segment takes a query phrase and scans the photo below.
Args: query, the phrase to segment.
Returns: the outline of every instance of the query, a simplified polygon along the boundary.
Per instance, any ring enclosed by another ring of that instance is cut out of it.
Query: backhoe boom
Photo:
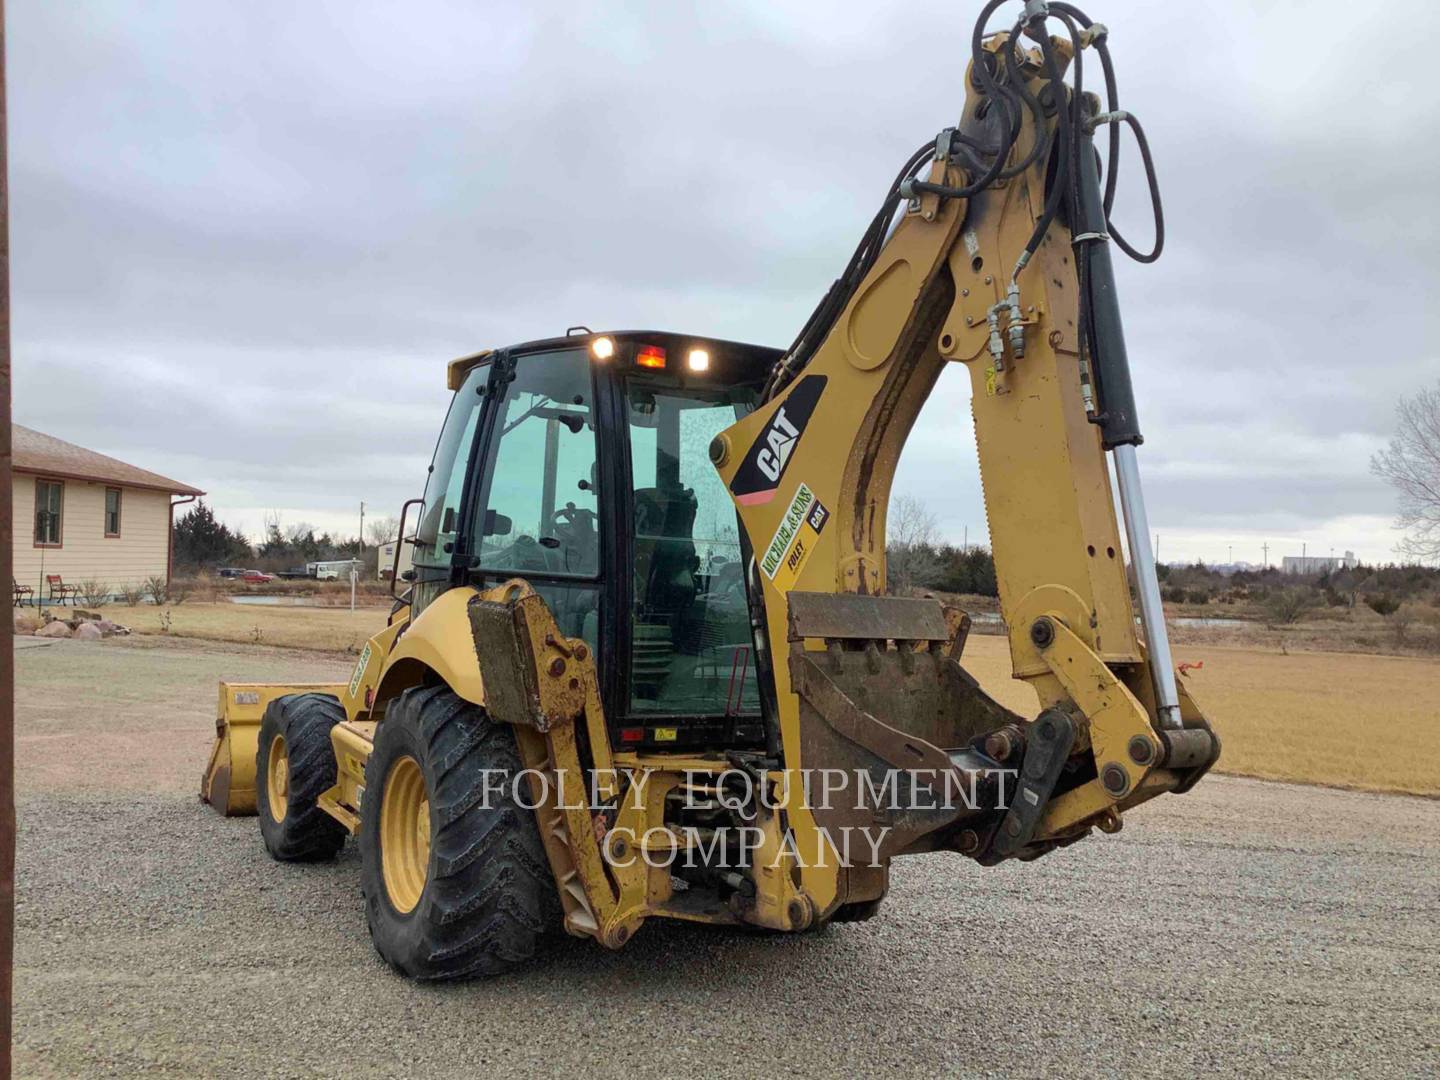
[[[1002,612],[1009,634],[1013,674],[1035,687],[1042,713],[1021,726],[1039,784],[1031,794],[1046,805],[1024,829],[1026,844],[981,842],[963,818],[942,822],[928,843],[954,846],[990,863],[1000,851],[1026,857],[1081,836],[1091,827],[1118,828],[1120,811],[1163,791],[1189,785],[1218,755],[1218,745],[1192,701],[1179,697],[1170,662],[1135,461],[1139,435],[1109,257],[1106,214],[1091,146],[1099,106],[1085,94],[1067,96],[1062,70],[1074,60],[1074,43],[1103,50],[1104,37],[1068,5],[1051,4],[1048,11],[1086,26],[1072,41],[1044,36],[1046,5],[1028,5],[1024,27],[1039,47],[1024,47],[1012,31],[984,37],[970,71],[963,123],[940,134],[924,177],[912,159],[891,197],[907,205],[884,246],[856,253],[864,275],[840,282],[772,377],[767,403],[718,437],[711,453],[731,490],[756,560],[751,581],[775,678],[779,736],[787,770],[829,766],[847,745],[857,769],[904,768],[907,736],[953,755],[986,732],[958,717],[938,725],[916,708],[914,687],[896,683],[887,694],[879,670],[902,665],[922,635],[909,629],[886,594],[886,513],[894,470],[908,433],[946,363],[963,363],[971,375],[973,417]],[[849,617],[872,631],[850,636],[794,616],[797,604],[815,594],[849,594]],[[1147,644],[1138,638],[1105,451],[1115,454]],[[872,674],[868,686],[846,684],[843,666],[819,658],[866,650]],[[1003,144],[1007,120],[1017,120],[1004,170],[994,174],[976,148]],[[879,728],[895,734],[888,754]],[[826,328],[825,305],[838,312]]]

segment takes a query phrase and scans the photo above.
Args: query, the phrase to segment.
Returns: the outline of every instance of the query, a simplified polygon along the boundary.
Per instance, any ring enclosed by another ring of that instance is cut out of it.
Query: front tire
[[[346,715],[338,699],[328,695],[311,693],[285,696],[272,700],[267,706],[260,729],[256,760],[256,792],[260,831],[268,853],[278,861],[311,862],[332,859],[344,844],[348,830],[318,806],[318,797],[336,783],[337,768],[329,732]]]
[[[516,786],[522,768],[513,731],[442,686],[410,689],[392,703],[379,727],[368,763],[359,837],[362,860],[362,887],[372,939],[379,954],[400,973],[426,981],[499,974],[531,959],[542,936],[562,924],[556,887],[532,812],[516,800]]]

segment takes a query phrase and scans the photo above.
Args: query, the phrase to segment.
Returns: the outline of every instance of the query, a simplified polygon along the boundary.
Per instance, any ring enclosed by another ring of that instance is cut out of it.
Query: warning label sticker
[[[761,561],[762,571],[784,592],[792,587],[828,521],[829,512],[803,481],[798,487]]]
[[[367,666],[372,654],[371,645],[367,642],[360,655],[352,675],[348,690],[349,697],[354,698],[358,691]]]

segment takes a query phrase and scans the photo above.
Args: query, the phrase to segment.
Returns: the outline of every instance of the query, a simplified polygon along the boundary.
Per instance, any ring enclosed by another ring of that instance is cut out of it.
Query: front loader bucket
[[[215,743],[202,779],[200,798],[224,816],[248,816],[256,813],[256,762],[260,725],[267,707],[272,700],[286,695],[311,692],[327,693],[339,698],[347,688],[344,684],[244,684],[220,682]]]

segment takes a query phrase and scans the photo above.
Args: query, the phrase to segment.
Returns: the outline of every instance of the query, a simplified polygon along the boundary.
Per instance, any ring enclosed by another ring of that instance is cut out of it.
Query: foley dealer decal
[[[829,512],[803,481],[798,487],[761,562],[762,571],[784,592],[792,588],[802,568],[812,552],[828,520]]]

